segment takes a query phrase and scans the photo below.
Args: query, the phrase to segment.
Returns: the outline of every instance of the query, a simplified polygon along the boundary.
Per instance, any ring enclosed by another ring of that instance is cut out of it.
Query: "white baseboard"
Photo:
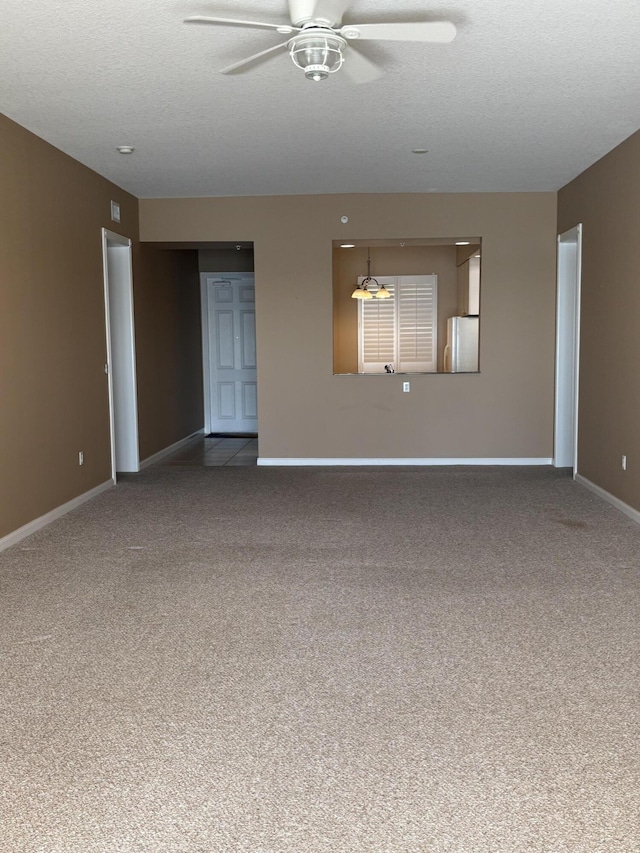
[[[183,446],[196,437],[204,435],[204,427],[158,452],[140,462],[139,469],[142,470],[156,463],[162,459],[178,450]]]
[[[582,485],[616,508],[640,525],[640,512],[613,495],[601,487],[579,474],[575,474],[575,481]]]
[[[470,465],[493,466],[497,465],[516,466],[551,465],[551,458],[418,458],[300,458],[278,457],[259,457],[256,463],[260,466],[453,466]]]
[[[106,490],[114,486],[114,482],[110,479],[73,499],[28,523],[0,539],[0,552],[16,544],[23,539],[65,515],[80,506],[84,503],[93,499]]]

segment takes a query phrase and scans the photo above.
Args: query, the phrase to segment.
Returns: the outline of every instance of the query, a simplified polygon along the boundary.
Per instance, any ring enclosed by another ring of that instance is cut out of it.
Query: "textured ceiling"
[[[246,18],[276,23],[289,21],[286,0],[203,2],[196,0],[40,0],[35,5],[19,0],[0,0],[0,111],[138,197],[255,195],[312,193],[546,191],[558,189],[640,127],[640,4],[635,0],[561,0],[441,0],[435,6],[413,0],[354,0],[343,23],[450,19],[459,31],[452,44],[361,43],[361,52],[381,65],[385,75],[372,82],[356,86],[340,71],[322,83],[307,82],[284,51],[238,75],[221,75],[217,70],[286,39],[272,30],[183,25],[183,17],[199,14]],[[115,150],[121,144],[135,145],[135,153],[125,157]],[[428,148],[427,155],[411,154],[416,147]]]

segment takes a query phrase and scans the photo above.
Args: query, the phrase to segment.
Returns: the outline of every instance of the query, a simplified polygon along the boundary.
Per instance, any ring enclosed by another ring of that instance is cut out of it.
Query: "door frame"
[[[208,436],[212,431],[211,404],[211,369],[210,354],[209,294],[208,281],[213,278],[217,283],[250,281],[255,287],[255,272],[214,272],[201,272],[200,277],[201,309],[202,346],[203,360],[203,390],[204,412],[204,434]],[[256,384],[257,382],[257,367],[256,369]]]
[[[579,394],[581,279],[582,269],[582,223],[557,236],[557,282],[556,327],[555,394],[554,436],[554,458],[553,463],[555,467],[571,467],[574,479],[578,472],[578,416]]]
[[[136,472],[140,471],[139,446],[133,293],[132,240],[102,227],[103,266],[106,346],[107,362],[105,366],[108,382],[112,479],[115,484],[117,472]]]

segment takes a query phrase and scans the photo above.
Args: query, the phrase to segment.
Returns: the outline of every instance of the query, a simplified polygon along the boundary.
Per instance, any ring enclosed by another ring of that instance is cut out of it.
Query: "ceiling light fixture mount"
[[[117,147],[117,151],[121,154],[125,155],[132,154],[135,150],[134,146],[128,145],[121,145]]]

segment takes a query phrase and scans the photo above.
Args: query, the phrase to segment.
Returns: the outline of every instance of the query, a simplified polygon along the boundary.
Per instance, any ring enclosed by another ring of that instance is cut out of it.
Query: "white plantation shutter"
[[[395,297],[395,279],[390,277],[376,279],[380,285],[384,284],[391,294],[391,299],[374,299],[360,300],[359,349],[359,372],[368,373],[383,372],[386,364],[395,364],[396,354],[396,320]],[[361,284],[364,279],[362,277],[357,280]]]
[[[435,371],[437,367],[436,334],[437,302],[437,276],[419,276],[413,278],[403,277],[400,285],[397,310],[398,316],[398,366],[395,368],[401,372],[412,372]]]
[[[372,299],[359,301],[359,373],[383,373],[386,364],[391,364],[397,372],[417,372],[436,371],[437,364],[437,275],[378,277],[377,281],[391,293],[391,298],[382,300]]]

